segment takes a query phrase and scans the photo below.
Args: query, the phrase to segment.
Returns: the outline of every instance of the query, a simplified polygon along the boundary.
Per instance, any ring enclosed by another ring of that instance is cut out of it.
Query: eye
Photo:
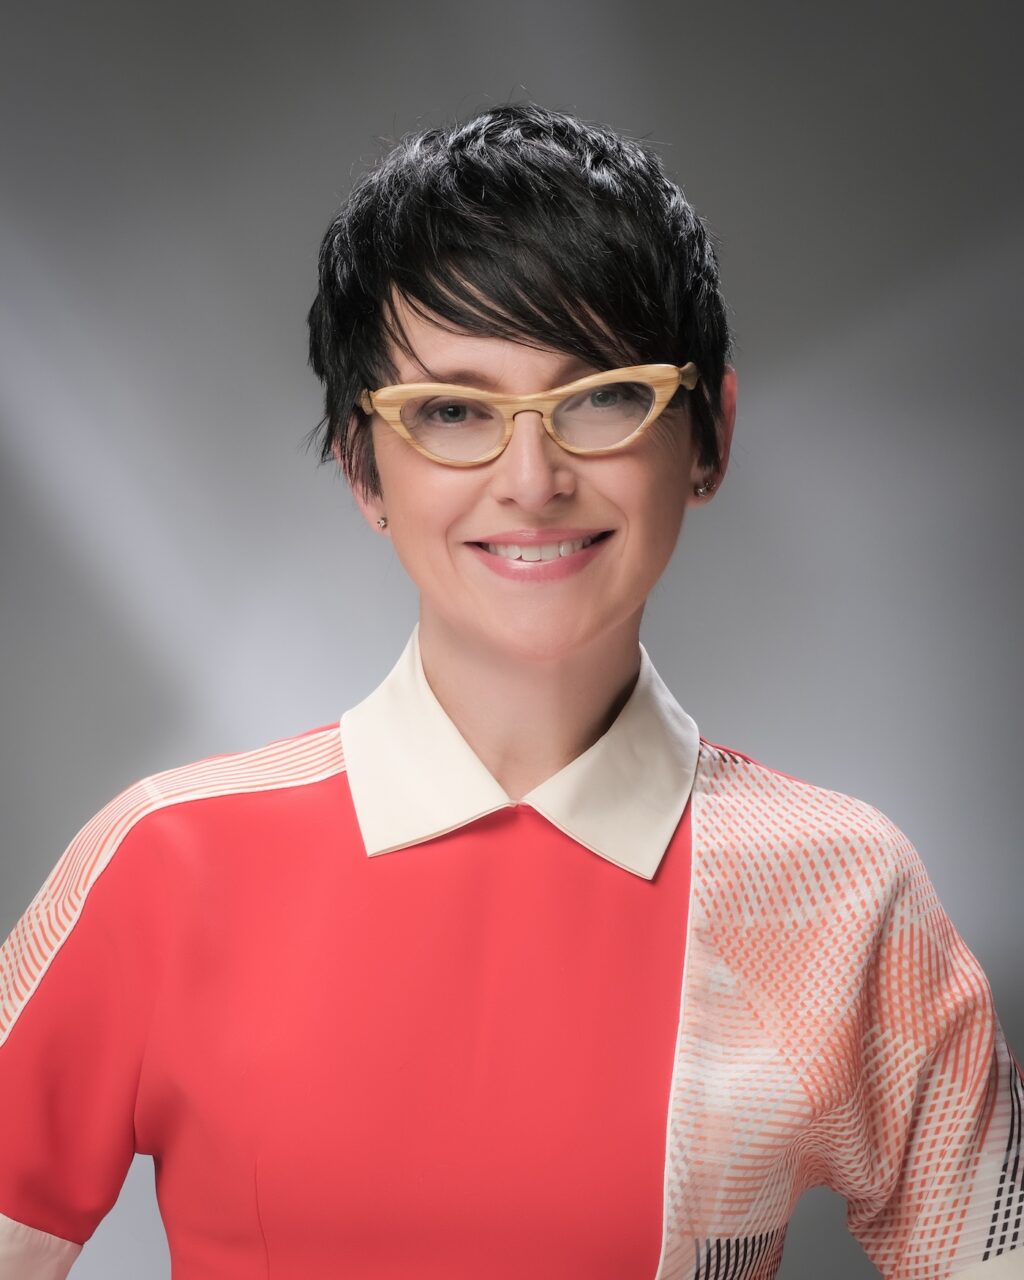
[[[566,399],[560,406],[561,412],[574,413],[593,411],[632,410],[639,406],[648,404],[651,397],[651,389],[645,385],[622,382],[603,385],[580,392]]]
[[[620,402],[623,393],[620,387],[614,385],[595,388],[590,394],[590,402],[594,408],[616,407]]]
[[[409,429],[417,433],[451,431],[457,428],[465,428],[470,431],[477,431],[491,427],[496,420],[500,423],[500,416],[490,405],[470,399],[454,396],[432,396],[408,399],[403,405],[401,412],[402,420]]]
[[[459,398],[442,398],[436,397],[424,400],[407,402],[406,411],[419,423],[433,425],[466,425],[476,422],[489,420],[494,412],[489,406],[470,400]]]
[[[454,424],[466,421],[469,414],[469,406],[464,402],[454,401],[442,402],[428,406],[425,411],[425,417],[437,422]]]

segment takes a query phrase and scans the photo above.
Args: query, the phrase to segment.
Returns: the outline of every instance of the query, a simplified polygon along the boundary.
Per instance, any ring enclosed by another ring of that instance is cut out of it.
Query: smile
[[[613,539],[614,531],[607,531],[592,537],[555,543],[521,547],[516,544],[489,544],[470,542],[465,545],[467,549],[491,574],[519,584],[545,584],[558,582],[585,571],[587,567]]]
[[[603,538],[610,536],[609,531],[601,534],[585,538],[538,545],[522,546],[515,544],[498,544],[482,543],[474,544],[484,548],[489,554],[501,556],[510,560],[519,559],[530,562],[555,560],[560,557],[567,557]]]

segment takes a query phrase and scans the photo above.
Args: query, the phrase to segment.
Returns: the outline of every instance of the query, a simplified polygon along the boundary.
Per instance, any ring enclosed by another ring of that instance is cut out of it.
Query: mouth
[[[480,548],[489,554],[510,560],[539,561],[549,561],[570,556],[591,545],[611,537],[614,531],[608,530],[592,536],[576,540],[520,546],[516,544],[490,544],[482,542],[474,542],[469,544]]]

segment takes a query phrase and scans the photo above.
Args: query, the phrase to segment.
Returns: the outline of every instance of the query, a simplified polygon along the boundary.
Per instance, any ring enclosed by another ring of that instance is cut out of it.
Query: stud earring
[[[715,479],[709,479],[702,484],[694,487],[694,492],[696,496],[703,497],[714,491],[716,484]]]
[[[388,522],[386,516],[381,516],[377,521],[377,527],[382,530],[387,527]]]

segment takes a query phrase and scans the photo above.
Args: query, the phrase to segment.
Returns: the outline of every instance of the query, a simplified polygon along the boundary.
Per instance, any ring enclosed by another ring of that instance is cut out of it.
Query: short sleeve
[[[143,1053],[152,973],[145,944],[144,904],[154,896],[143,831],[137,824],[138,785],[116,798],[75,836],[0,950],[0,1280],[58,1280],[66,1275],[85,1242],[116,1201],[135,1152],[134,1108]]]
[[[887,1280],[1005,1280],[1024,1277],[1024,1149],[1021,1144],[1024,1089],[1021,1067],[1004,1039],[987,977],[942,907],[915,848],[894,826],[894,870],[885,911],[872,948],[862,1000],[860,1051],[848,1137],[858,1155],[844,1175],[840,1167],[835,1188],[848,1198],[848,1227]]]

